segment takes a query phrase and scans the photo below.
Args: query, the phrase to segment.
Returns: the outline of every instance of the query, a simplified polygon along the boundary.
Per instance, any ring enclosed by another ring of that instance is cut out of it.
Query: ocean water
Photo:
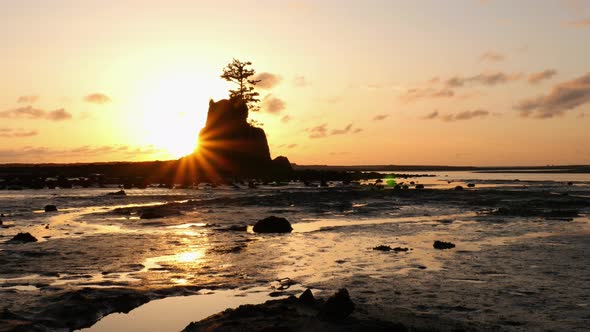
[[[201,186],[196,189],[129,189],[125,197],[107,196],[118,188],[0,191],[0,213],[4,214],[0,240],[0,311],[7,310],[32,323],[56,326],[69,314],[51,307],[64,308],[69,300],[62,295],[89,289],[98,297],[127,289],[148,296],[153,301],[126,314],[109,315],[87,331],[130,330],[150,330],[145,324],[151,310],[178,312],[169,325],[153,327],[157,331],[177,331],[181,327],[224,308],[295,294],[308,287],[325,296],[344,286],[359,305],[375,306],[384,311],[403,310],[481,324],[505,330],[585,330],[590,321],[590,255],[590,174],[430,172],[433,176],[394,180],[411,186],[409,190],[378,189],[373,180],[347,186],[334,182],[328,188],[292,183],[248,188],[244,186]],[[293,234],[272,235],[251,233],[253,223],[270,215],[285,217],[293,224]],[[84,320],[69,325],[79,327],[88,326],[115,308],[107,304]],[[15,245],[9,241],[18,232],[30,232],[39,242]],[[436,239],[455,243],[456,249],[436,250],[432,245]],[[380,252],[372,249],[380,244],[409,249],[405,251]],[[153,219],[139,218],[146,209],[158,211],[164,217]],[[497,213],[503,208],[516,207],[528,213]],[[44,205],[56,204],[58,213],[44,213]],[[186,311],[172,309],[193,306],[208,310]],[[235,226],[249,226],[245,232],[230,229]],[[458,184],[466,188],[461,193],[453,190]],[[413,189],[415,184],[424,184],[426,190]],[[575,211],[575,215],[564,217],[559,213]],[[277,280],[291,280],[286,287]]]

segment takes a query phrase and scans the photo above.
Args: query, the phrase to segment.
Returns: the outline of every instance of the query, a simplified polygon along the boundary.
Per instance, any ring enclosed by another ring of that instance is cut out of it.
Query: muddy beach
[[[309,287],[317,298],[325,299],[344,287],[357,307],[349,318],[349,330],[379,321],[382,327],[394,326],[474,330],[585,330],[589,324],[590,284],[588,257],[590,250],[590,179],[563,174],[573,183],[544,174],[528,179],[519,174],[508,174],[508,178],[464,172],[453,176],[452,172],[429,178],[403,179],[408,189],[374,185],[374,180],[348,185],[334,182],[325,187],[291,183],[281,186],[224,186],[182,190],[155,188],[126,190],[125,197],[107,196],[114,188],[1,192],[3,218],[0,234],[0,331],[66,331],[92,327],[87,331],[107,331],[106,324],[114,312],[134,312],[157,302],[179,297],[192,301],[180,306],[209,307],[217,311],[190,314],[174,319],[174,324],[157,330],[178,331],[217,312],[243,304],[298,296]],[[286,218],[294,230],[287,234],[255,234],[251,228],[257,221],[270,216]],[[30,233],[39,241],[19,244],[9,241],[20,232]],[[121,330],[134,331],[133,319],[120,318]],[[435,240],[454,244],[453,249],[435,249]],[[219,296],[219,308],[208,304],[207,296]],[[58,212],[43,212],[44,205],[56,204]],[[393,250],[372,250],[379,246],[388,246]],[[287,326],[293,330],[302,330],[296,324]],[[266,308],[277,306],[273,301]]]

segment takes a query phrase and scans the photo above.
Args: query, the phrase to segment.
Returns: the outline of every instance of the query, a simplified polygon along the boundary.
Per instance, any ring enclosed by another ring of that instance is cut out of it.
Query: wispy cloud
[[[505,60],[505,56],[502,54],[492,51],[488,51],[486,52],[480,56],[480,61],[487,62],[500,62]]]
[[[98,104],[100,105],[109,103],[113,100],[110,97],[104,94],[100,93],[93,93],[84,97],[84,101],[88,102],[89,103]]]
[[[567,22],[567,25],[576,28],[585,28],[590,27],[590,18],[586,19],[585,19]]]
[[[286,115],[281,118],[281,122],[286,123],[287,123],[292,120],[292,117],[288,116],[290,115]]]
[[[286,108],[286,103],[281,99],[270,94],[266,96],[265,96],[262,101],[262,109],[267,112],[273,114],[278,114]]]
[[[29,106],[24,107],[20,107],[3,111],[0,112],[0,118],[15,119],[44,119],[54,121],[61,121],[71,119],[72,115],[63,108],[51,111],[47,111]]]
[[[456,113],[445,114],[441,114],[438,110],[436,110],[422,117],[422,119],[427,120],[440,119],[446,122],[450,122],[459,121],[469,120],[477,118],[483,118],[488,116],[491,114],[489,111],[481,109],[477,109],[475,110],[469,110]]]
[[[282,77],[278,75],[266,72],[261,72],[263,73],[256,74],[254,77],[255,80],[261,80],[256,85],[257,88],[266,89],[271,89],[278,85],[282,80]]]
[[[423,117],[423,119],[427,119],[428,120],[437,118],[439,115],[439,114],[438,110],[436,110],[432,112]]]
[[[373,117],[373,121],[380,121],[384,120],[389,117],[389,114],[379,114]]]
[[[4,163],[8,162],[12,163],[17,162],[54,162],[57,160],[65,158],[75,158],[81,160],[103,160],[106,158],[113,160],[118,158],[127,159],[133,157],[154,155],[163,151],[152,146],[135,147],[124,145],[116,145],[94,146],[87,145],[63,149],[58,149],[46,147],[32,147],[30,146],[22,148],[6,149],[0,149],[0,162]]]
[[[39,96],[35,95],[24,95],[17,98],[17,103],[24,104],[32,104],[39,100]]]
[[[564,115],[568,111],[576,108],[585,104],[590,103],[590,72],[571,80],[560,83],[555,85],[548,94],[522,100],[513,107],[521,112],[522,117],[530,117],[546,119]]]
[[[445,81],[445,84],[449,87],[455,88],[462,87],[468,85],[472,85],[477,84],[487,86],[493,86],[503,84],[514,81],[519,80],[522,76],[522,74],[518,73],[509,74],[501,72],[496,72],[494,73],[483,73],[471,76],[463,77],[465,76],[455,76],[450,78]]]
[[[331,135],[341,135],[346,134],[350,132],[352,128],[352,124],[353,123],[349,124],[345,127],[342,129],[335,129],[331,131]]]
[[[548,69],[540,72],[534,73],[533,73],[528,76],[528,82],[531,84],[537,84],[544,80],[546,80],[550,79],[556,75],[557,71],[553,69]]]
[[[309,138],[315,139],[319,138],[323,138],[327,136],[328,133],[327,124],[326,123],[310,128],[306,129],[306,130],[309,134]]]
[[[424,88],[412,88],[407,90],[399,96],[400,100],[404,102],[412,102],[423,99],[451,98],[455,96],[455,92],[451,89],[445,87],[441,88],[426,87]]]
[[[36,136],[38,135],[38,132],[34,130],[15,129],[11,128],[0,128],[0,137],[5,138],[20,138]]]

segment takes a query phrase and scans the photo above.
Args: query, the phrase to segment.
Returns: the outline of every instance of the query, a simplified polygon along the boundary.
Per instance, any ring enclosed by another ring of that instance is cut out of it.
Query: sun
[[[191,153],[197,148],[198,133],[205,123],[209,97],[208,97],[202,87],[207,85],[197,77],[186,74],[174,74],[159,78],[143,91],[144,95],[141,110],[141,128],[147,144],[150,144],[157,148],[164,149],[171,158],[178,158]]]

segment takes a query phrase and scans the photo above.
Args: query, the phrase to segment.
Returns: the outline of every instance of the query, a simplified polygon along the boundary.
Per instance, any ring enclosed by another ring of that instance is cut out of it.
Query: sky
[[[226,99],[231,85],[219,77],[224,66],[234,58],[251,62],[258,75],[261,111],[249,116],[263,124],[273,157],[284,155],[296,164],[358,165],[363,164],[434,165],[466,165],[481,166],[590,164],[590,0],[364,0],[286,0],[236,1],[223,0],[0,0],[0,163],[20,163],[169,160],[189,153],[195,148],[198,132],[204,126],[209,99]]]

